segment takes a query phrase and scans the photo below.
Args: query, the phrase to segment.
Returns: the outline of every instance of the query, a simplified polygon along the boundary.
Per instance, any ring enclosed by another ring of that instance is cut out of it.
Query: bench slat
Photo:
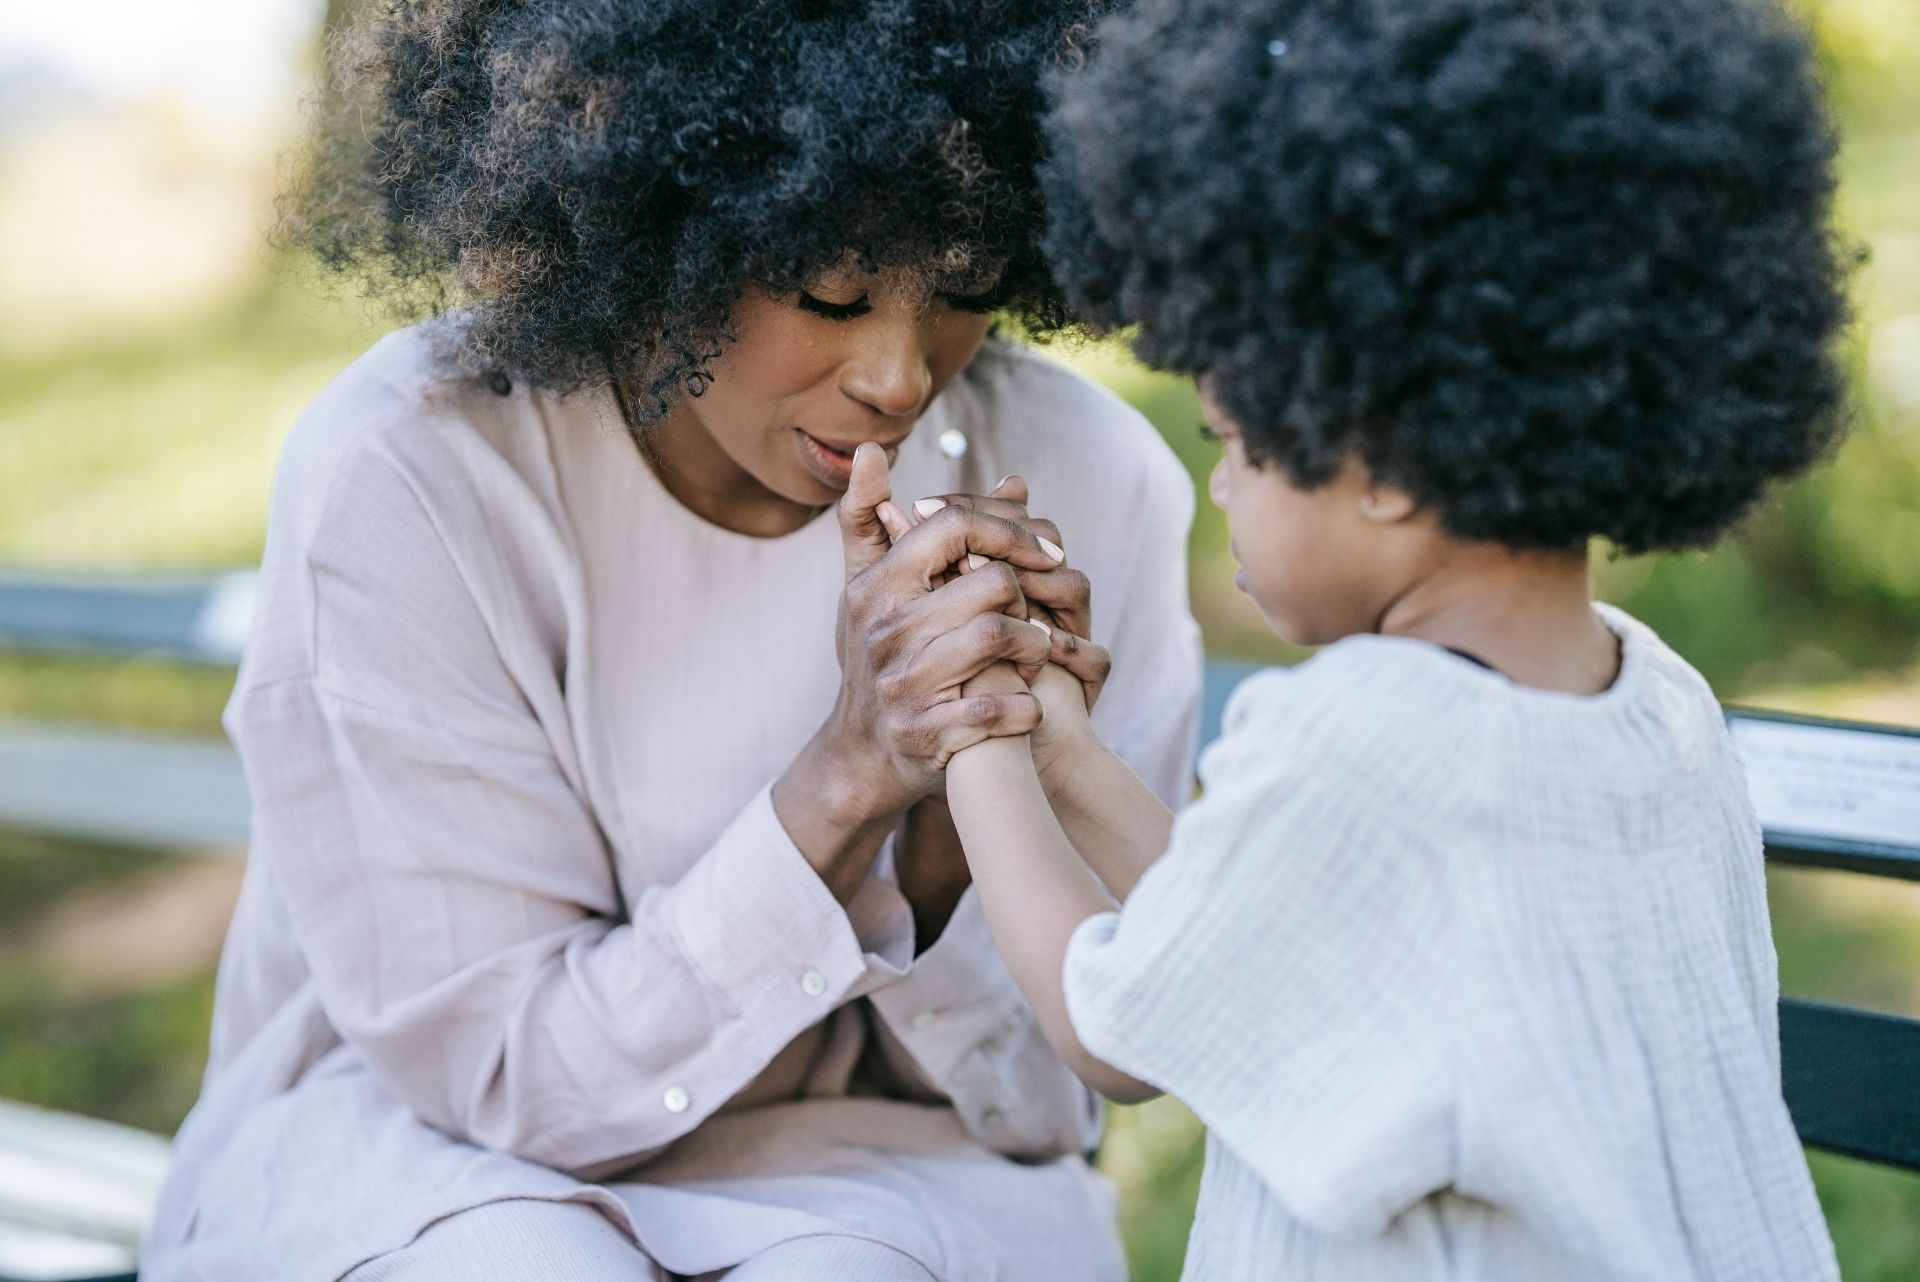
[[[237,663],[250,629],[256,573],[248,569],[211,576],[187,577],[71,577],[0,573],[0,643],[21,648],[66,651],[155,654],[196,662],[220,665]]]
[[[1841,722],[1730,706],[1726,711],[1728,729],[1743,757],[1754,804],[1764,829],[1768,856],[1782,863],[1833,869],[1920,882],[1920,730],[1858,722]]]
[[[1765,852],[1771,861],[1787,865],[1835,870],[1908,881],[1920,881],[1920,855],[1897,847],[1807,839],[1796,835],[1783,841],[1781,835],[1769,834]]]
[[[1780,1006],[1783,1090],[1797,1130],[1806,1144],[1850,1157],[1920,1171],[1920,1021],[1797,999],[1784,999]]]
[[[185,739],[90,727],[0,722],[0,826],[154,849],[242,851],[248,838],[250,804],[238,756],[225,741]]]

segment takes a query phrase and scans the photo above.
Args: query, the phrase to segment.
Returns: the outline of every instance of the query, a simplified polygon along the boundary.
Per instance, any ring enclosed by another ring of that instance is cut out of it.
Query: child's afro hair
[[[1256,457],[1307,488],[1325,482],[1349,452],[1436,512],[1452,534],[1523,548],[1573,548],[1598,534],[1630,552],[1706,545],[1738,519],[1772,479],[1799,473],[1828,450],[1843,424],[1846,382],[1833,349],[1846,319],[1846,253],[1829,228],[1836,148],[1806,35],[1768,0],[1154,0],[1102,24],[1100,49],[1083,72],[1060,79],[1044,181],[1052,212],[1046,252],[1071,301],[1104,326],[1138,325],[1137,350],[1152,365],[1202,375]]]

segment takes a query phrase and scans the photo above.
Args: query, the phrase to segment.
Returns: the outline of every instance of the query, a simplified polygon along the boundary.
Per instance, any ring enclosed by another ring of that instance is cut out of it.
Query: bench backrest
[[[249,632],[257,573],[241,570],[213,576],[135,577],[79,577],[0,573],[0,644],[32,650],[153,654],[200,663],[229,664],[237,662]]]
[[[1920,881],[1920,730],[1809,718],[1730,707],[1726,719],[1745,762],[1769,857],[1772,861],[1874,877]],[[1876,1162],[1920,1171],[1920,1021],[1788,997],[1780,1007],[1783,1088],[1799,1134],[1809,1145]]]

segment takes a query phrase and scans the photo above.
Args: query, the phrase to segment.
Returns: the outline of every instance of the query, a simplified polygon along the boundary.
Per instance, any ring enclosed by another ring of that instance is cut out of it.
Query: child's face
[[[1328,483],[1310,490],[1297,487],[1279,466],[1258,467],[1250,461],[1239,428],[1202,387],[1200,398],[1210,426],[1221,441],[1223,457],[1210,476],[1209,494],[1228,516],[1234,555],[1241,565],[1235,583],[1252,598],[1279,637],[1297,645],[1322,645],[1356,633],[1374,631],[1422,552],[1421,521],[1408,495],[1372,482],[1363,464],[1350,457]]]

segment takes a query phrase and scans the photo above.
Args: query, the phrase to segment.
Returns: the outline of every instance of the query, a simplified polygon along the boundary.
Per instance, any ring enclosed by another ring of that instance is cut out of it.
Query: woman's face
[[[930,403],[975,356],[985,336],[997,301],[991,290],[928,294],[894,275],[843,268],[824,274],[795,296],[750,289],[733,310],[734,341],[709,366],[712,382],[702,396],[685,398],[658,430],[655,439],[665,481],[697,512],[724,526],[758,534],[794,528],[841,496],[849,481],[853,451],[869,440],[886,448],[890,462]]]

